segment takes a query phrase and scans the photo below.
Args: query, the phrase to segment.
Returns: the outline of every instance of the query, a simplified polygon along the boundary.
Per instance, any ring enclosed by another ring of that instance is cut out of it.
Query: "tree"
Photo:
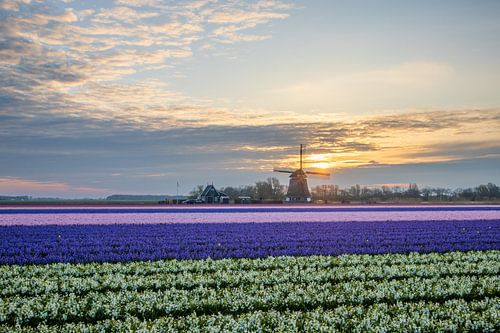
[[[351,186],[351,188],[349,190],[349,194],[354,198],[359,199],[361,192],[361,188],[359,184],[354,185],[356,186]]]
[[[271,182],[272,188],[272,198],[275,200],[282,200],[285,196],[284,190],[285,186],[280,184],[279,179],[273,177],[271,178],[267,178],[268,182]]]
[[[436,198],[440,201],[450,196],[451,190],[446,188],[437,187],[437,188],[432,189],[434,194],[435,194]]]
[[[311,189],[311,193],[313,200],[318,201],[316,200],[321,200],[325,202],[339,201],[339,186],[330,184],[328,185],[319,185],[312,188]]]
[[[351,198],[349,193],[350,192],[344,189],[341,189],[339,192],[339,196],[342,202],[347,201],[349,201]]]
[[[312,188],[311,189],[311,194],[313,201],[322,200],[323,202],[327,202],[328,200],[327,195],[328,191],[327,186],[329,185],[319,185]]]
[[[475,196],[475,193],[473,189],[471,188],[466,188],[461,191],[460,196],[462,198],[464,198],[468,200],[474,200]]]
[[[432,189],[430,187],[426,187],[422,189],[421,192],[425,201],[428,201],[430,196],[431,196],[432,192]]]
[[[272,185],[269,183],[265,181],[257,181],[255,184],[256,199],[263,200],[270,199],[272,196]]]
[[[489,198],[489,190],[487,185],[484,185],[482,184],[477,187],[476,188],[476,192],[479,199],[482,199]]]
[[[420,196],[420,192],[416,183],[411,183],[409,186],[408,190],[405,192],[406,196],[410,197],[411,198],[419,198]]]
[[[361,189],[361,197],[365,198],[369,198],[373,197],[373,191],[369,188],[365,186]]]
[[[229,186],[224,188],[222,188],[219,190],[229,196],[229,198],[233,200],[237,198],[240,194],[241,193],[240,188],[237,188]]]
[[[244,186],[240,186],[239,188],[241,197],[242,196],[248,196],[254,198],[255,198],[255,195],[256,191],[255,186],[251,185],[248,185]]]
[[[381,188],[384,199],[388,199],[392,197],[393,196],[393,192],[391,188],[387,186],[382,186],[382,188]]]
[[[490,182],[490,183],[487,184],[487,186],[489,193],[490,199],[495,198],[500,198],[500,188],[496,185]]]
[[[279,200],[283,199],[285,195],[284,190],[284,186],[280,184],[279,180],[273,177],[268,179],[265,181],[257,181],[255,184],[255,192],[256,198],[263,200]]]
[[[372,190],[372,194],[374,198],[381,198],[383,195],[383,193],[381,189],[379,188],[375,188],[373,189]]]
[[[199,197],[203,191],[205,187],[204,185],[197,185],[196,187],[192,189],[189,193],[189,197],[195,199]]]

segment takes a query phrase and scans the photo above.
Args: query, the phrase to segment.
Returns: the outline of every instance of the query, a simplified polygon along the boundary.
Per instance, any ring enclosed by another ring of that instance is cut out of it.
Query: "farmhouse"
[[[216,203],[228,204],[229,202],[229,196],[226,194],[222,192],[217,190],[213,185],[207,185],[207,186],[200,195],[200,199],[205,203],[210,204],[218,204]]]

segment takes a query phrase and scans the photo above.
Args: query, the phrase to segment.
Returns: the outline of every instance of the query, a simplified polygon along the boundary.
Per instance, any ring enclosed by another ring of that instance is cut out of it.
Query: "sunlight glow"
[[[332,154],[314,154],[314,153],[308,156],[307,155],[307,160],[310,161],[318,162],[323,161],[327,161],[331,155]]]
[[[324,169],[328,169],[333,167],[334,163],[328,162],[316,162],[318,163],[313,163],[309,165],[310,167],[315,168]]]

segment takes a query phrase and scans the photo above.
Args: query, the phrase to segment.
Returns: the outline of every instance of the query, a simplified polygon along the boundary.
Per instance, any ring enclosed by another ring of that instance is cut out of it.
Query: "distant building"
[[[200,195],[199,199],[203,200],[204,203],[211,204],[228,204],[229,202],[229,196],[226,194],[222,192],[217,190],[213,185],[207,185],[207,186]]]
[[[31,200],[31,197],[27,196],[0,196],[0,200],[4,201],[24,201]]]
[[[235,198],[235,203],[238,204],[250,204],[252,199],[250,196],[238,196],[236,200]]]

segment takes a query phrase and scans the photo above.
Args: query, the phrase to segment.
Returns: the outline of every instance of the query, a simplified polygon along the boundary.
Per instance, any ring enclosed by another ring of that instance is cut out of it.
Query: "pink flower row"
[[[452,220],[500,220],[500,211],[496,210],[486,211],[457,211],[384,211],[376,212],[372,211],[366,212],[360,211],[350,212],[256,212],[234,213],[230,212],[220,213],[118,213],[97,214],[99,213],[57,214],[0,214],[0,226],[25,225],[84,225],[107,224],[152,224],[163,223],[167,224],[180,223],[238,223],[295,222],[319,222],[372,221],[413,221]]]

